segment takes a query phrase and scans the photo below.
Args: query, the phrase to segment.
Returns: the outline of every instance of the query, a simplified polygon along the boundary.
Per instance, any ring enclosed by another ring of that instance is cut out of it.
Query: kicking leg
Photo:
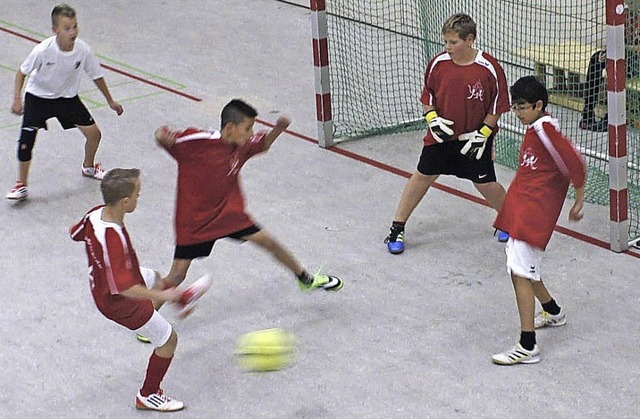
[[[273,238],[263,229],[258,232],[242,237],[242,239],[252,242],[264,249],[295,274],[299,281],[300,288],[305,291],[321,288],[327,291],[339,291],[343,286],[342,280],[336,276],[321,274],[310,275],[302,266],[291,252],[285,247]]]

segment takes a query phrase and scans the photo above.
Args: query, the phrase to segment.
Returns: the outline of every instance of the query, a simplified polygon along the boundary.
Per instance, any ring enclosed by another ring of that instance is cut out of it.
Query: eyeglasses
[[[511,109],[513,112],[523,112],[529,109],[533,109],[534,107],[534,105],[513,105],[512,104]]]

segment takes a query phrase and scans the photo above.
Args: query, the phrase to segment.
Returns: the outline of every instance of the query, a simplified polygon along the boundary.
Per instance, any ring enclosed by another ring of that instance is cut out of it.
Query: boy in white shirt
[[[105,173],[100,164],[94,161],[101,138],[101,132],[91,115],[78,96],[82,70],[90,76],[107,101],[109,107],[119,115],[123,114],[123,107],[113,99],[107,86],[102,68],[88,44],[78,38],[78,26],[75,9],[65,4],[54,6],[52,13],[52,29],[56,35],[48,38],[35,47],[16,73],[12,113],[23,116],[21,132],[18,142],[17,156],[19,161],[19,172],[16,184],[6,196],[7,199],[22,200],[28,197],[27,185],[33,149],[37,133],[40,128],[47,129],[46,120],[56,117],[64,129],[78,128],[86,138],[84,159],[82,169],[83,176],[101,180]],[[24,106],[22,100],[22,91],[26,77],[29,76],[25,91]]]

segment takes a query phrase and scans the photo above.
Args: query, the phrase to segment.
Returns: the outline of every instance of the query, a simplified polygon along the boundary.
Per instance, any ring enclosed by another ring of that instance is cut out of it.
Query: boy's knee
[[[178,341],[178,337],[176,332],[173,329],[169,338],[165,344],[157,348],[158,352],[166,357],[172,356],[177,347]]]
[[[32,158],[32,149],[33,149],[37,133],[37,128],[31,127],[22,127],[21,134],[18,143],[17,154],[18,160],[22,162],[29,162]]]

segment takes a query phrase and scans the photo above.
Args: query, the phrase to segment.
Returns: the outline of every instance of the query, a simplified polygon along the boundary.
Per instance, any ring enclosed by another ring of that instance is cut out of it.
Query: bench
[[[546,81],[548,74],[552,76],[553,85],[549,87],[549,102],[578,111],[582,111],[584,104],[582,97],[583,81],[586,77],[590,58],[595,52],[602,49],[595,46],[586,44],[576,41],[565,41],[557,44],[545,45],[535,45],[515,51],[517,56],[531,60],[534,64],[534,73],[541,81]],[[640,91],[640,78],[627,79],[628,102],[637,102]],[[596,113],[600,116],[607,112],[604,106],[597,106]],[[629,115],[630,119],[637,119],[638,115]],[[635,50],[635,46],[629,46],[629,50]]]
[[[550,90],[559,91],[564,91],[575,92],[580,91],[581,79],[586,76],[590,57],[600,48],[575,41],[566,41],[558,44],[546,45],[535,45],[518,50],[516,55],[533,61],[534,65],[534,74],[542,80],[546,80],[546,74],[552,74],[553,78],[553,85]],[[551,72],[547,73],[547,67],[551,67]]]

